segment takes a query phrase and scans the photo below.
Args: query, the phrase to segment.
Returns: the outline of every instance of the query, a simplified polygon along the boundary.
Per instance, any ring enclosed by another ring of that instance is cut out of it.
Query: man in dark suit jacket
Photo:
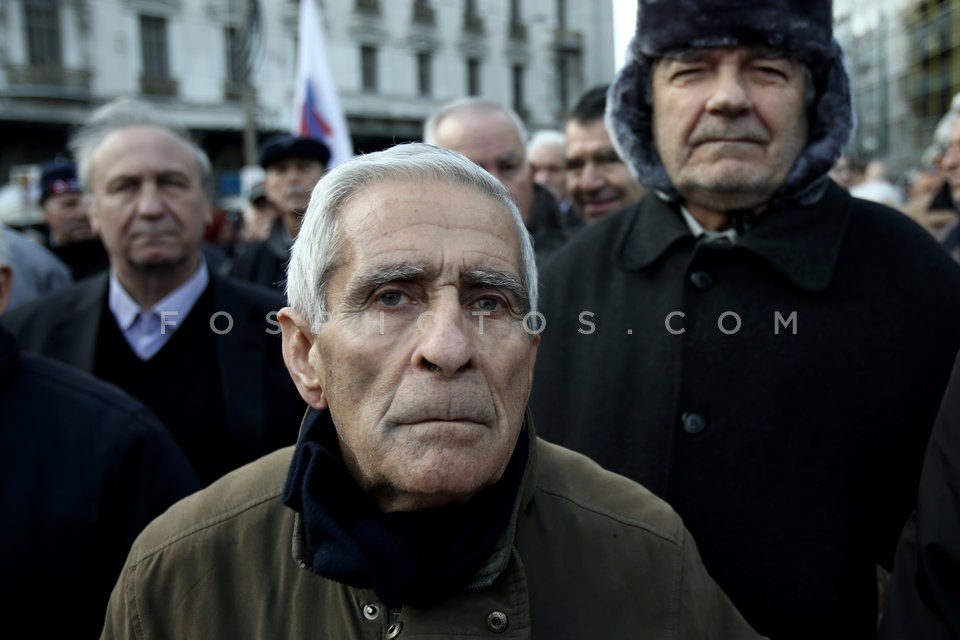
[[[50,603],[56,602],[57,624],[75,638],[95,638],[102,630],[108,597],[136,535],[153,519],[178,500],[201,488],[189,461],[154,414],[142,404],[113,386],[49,358],[23,354],[0,320],[0,472],[0,605],[0,613],[7,622],[32,622],[50,615]],[[0,233],[0,317],[6,307],[15,275],[4,235]]]
[[[203,231],[212,214],[212,179],[208,158],[185,134],[166,125],[144,105],[124,100],[103,107],[80,129],[71,143],[90,202],[91,223],[110,254],[110,273],[75,285],[16,310],[4,319],[24,350],[55,357],[114,383],[145,403],[159,415],[190,459],[204,485],[232,469],[297,439],[296,427],[305,407],[283,366],[275,312],[283,305],[281,295],[220,277],[208,269],[201,253]]]

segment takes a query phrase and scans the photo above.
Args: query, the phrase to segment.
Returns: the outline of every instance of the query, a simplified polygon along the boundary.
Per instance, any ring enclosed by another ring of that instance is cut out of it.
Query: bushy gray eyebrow
[[[502,290],[515,299],[522,312],[529,310],[529,297],[526,289],[518,276],[510,272],[505,271],[481,269],[471,269],[461,274],[461,280],[466,286],[474,288],[486,288]]]

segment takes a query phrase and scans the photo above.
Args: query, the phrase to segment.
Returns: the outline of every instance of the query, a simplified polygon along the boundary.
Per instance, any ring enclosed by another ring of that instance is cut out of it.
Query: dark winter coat
[[[37,628],[58,629],[60,637],[95,638],[102,627],[109,593],[119,574],[130,545],[141,529],[174,502],[201,487],[187,460],[156,417],[146,407],[118,389],[80,371],[50,359],[20,354],[11,335],[0,325],[0,524],[0,609],[8,625],[25,630],[22,635],[44,635]]]
[[[292,241],[282,218],[278,218],[274,223],[269,236],[266,240],[250,244],[234,260],[228,272],[231,277],[281,291],[285,290],[287,264],[289,260]]]
[[[960,270],[923,229],[895,210],[854,199],[833,183],[816,205],[768,212],[735,243],[696,241],[676,208],[654,195],[585,229],[545,265],[541,278],[542,311],[546,319],[530,405],[543,437],[589,455],[603,466],[637,480],[668,501],[684,519],[700,547],[707,568],[758,631],[775,638],[872,638],[877,614],[875,562],[889,566],[899,532],[912,508],[924,447],[960,341]]]
[[[881,640],[954,640],[960,636],[960,359],[958,357],[931,436],[921,476],[916,510],[904,530],[898,547],[880,635]]]

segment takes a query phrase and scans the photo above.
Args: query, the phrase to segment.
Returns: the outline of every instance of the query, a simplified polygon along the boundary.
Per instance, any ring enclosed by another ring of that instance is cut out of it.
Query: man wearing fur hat
[[[830,1],[641,0],[627,62],[610,89],[607,122],[621,155],[650,192],[643,200],[590,226],[545,264],[541,281],[545,321],[531,404],[534,417],[544,437],[588,454],[603,465],[643,483],[674,506],[697,539],[709,570],[758,632],[779,639],[823,637],[873,638],[878,614],[876,565],[889,567],[899,532],[913,505],[925,443],[960,342],[960,272],[926,232],[896,210],[855,199],[826,177],[854,129],[849,82],[833,32]]]

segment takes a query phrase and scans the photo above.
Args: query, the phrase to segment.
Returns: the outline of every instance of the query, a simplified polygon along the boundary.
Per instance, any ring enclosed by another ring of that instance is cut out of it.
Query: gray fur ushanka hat
[[[762,46],[794,56],[809,67],[815,86],[815,97],[809,111],[809,141],[774,197],[774,202],[783,205],[804,205],[817,201],[827,184],[827,174],[852,136],[855,124],[850,87],[842,50],[832,35],[832,0],[639,0],[636,31],[629,45],[625,63],[609,88],[606,122],[618,150],[639,182],[675,201],[682,200],[669,178],[653,143],[652,130],[652,107],[647,101],[654,63],[665,54],[679,49],[744,46]]]

